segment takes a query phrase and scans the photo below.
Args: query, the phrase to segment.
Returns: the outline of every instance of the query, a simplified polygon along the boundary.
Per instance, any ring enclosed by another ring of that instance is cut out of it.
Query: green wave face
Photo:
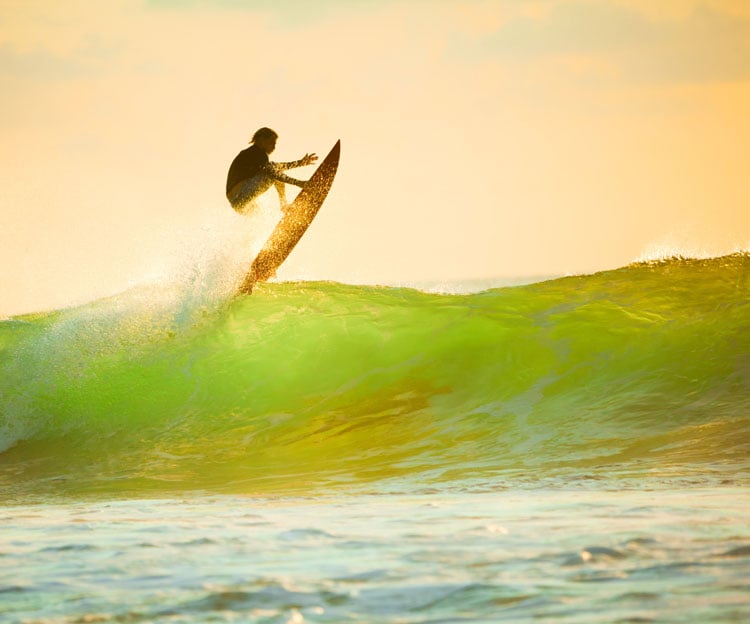
[[[258,494],[317,492],[333,488],[396,488],[404,485],[524,484],[546,479],[646,479],[653,475],[681,478],[710,474],[725,478],[746,468],[750,439],[750,255],[740,254],[708,260],[685,260],[633,265],[614,271],[468,295],[434,295],[408,289],[364,287],[327,283],[284,283],[259,286],[253,295],[222,303],[159,304],[159,293],[145,290],[67,310],[0,322],[0,486],[8,497],[32,494],[152,495],[193,490]]]

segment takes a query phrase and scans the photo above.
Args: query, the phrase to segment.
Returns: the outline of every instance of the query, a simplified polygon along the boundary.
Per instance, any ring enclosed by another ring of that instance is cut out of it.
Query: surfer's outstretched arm
[[[315,153],[308,153],[302,158],[298,160],[284,163],[272,163],[281,170],[285,170],[298,167],[305,166],[312,164],[317,161],[318,157]]]
[[[269,163],[264,169],[265,173],[276,182],[282,182],[303,188],[306,182],[290,177],[283,173],[283,169],[279,168],[279,163]]]

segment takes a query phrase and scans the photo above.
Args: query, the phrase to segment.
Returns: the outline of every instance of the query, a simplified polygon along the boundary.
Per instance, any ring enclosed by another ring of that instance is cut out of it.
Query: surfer
[[[309,153],[299,160],[285,163],[269,162],[269,156],[275,149],[278,135],[274,130],[264,127],[257,130],[252,138],[250,147],[241,151],[232,162],[228,172],[226,187],[226,196],[232,206],[237,212],[245,214],[255,206],[255,199],[274,185],[277,190],[282,211],[286,211],[288,207],[285,190],[285,184],[291,184],[303,188],[306,182],[292,178],[283,173],[286,170],[312,164],[317,160],[317,154]]]

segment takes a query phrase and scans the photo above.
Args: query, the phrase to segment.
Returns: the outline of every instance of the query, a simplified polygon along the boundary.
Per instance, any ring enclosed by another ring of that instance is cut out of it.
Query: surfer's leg
[[[243,215],[247,215],[254,211],[258,206],[258,202],[254,199],[247,201],[242,201],[238,203],[233,203],[232,206],[236,212]]]
[[[288,204],[286,198],[286,186],[284,182],[280,180],[274,179],[273,184],[275,187],[278,194],[280,206],[282,211],[286,211]],[[270,163],[274,170],[278,172],[283,172],[283,168],[282,168],[276,163]]]
[[[242,183],[229,199],[232,206],[236,211],[242,214],[247,214],[253,210],[257,205],[255,201],[259,196],[270,188],[274,181],[271,177],[263,174],[260,174],[249,179]]]
[[[286,187],[285,183],[277,180],[275,180],[274,185],[278,193],[281,210],[285,212],[288,208],[288,203],[286,199],[285,187]]]

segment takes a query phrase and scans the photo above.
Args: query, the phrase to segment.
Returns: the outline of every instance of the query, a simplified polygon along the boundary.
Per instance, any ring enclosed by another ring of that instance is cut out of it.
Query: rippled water
[[[726,488],[640,491],[543,490],[401,494],[262,500],[240,497],[45,504],[0,509],[4,537],[0,559],[0,611],[8,621],[80,622],[507,622],[528,621],[585,622],[746,622],[750,616],[747,581],[750,576],[750,535],[748,529],[748,489]]]

